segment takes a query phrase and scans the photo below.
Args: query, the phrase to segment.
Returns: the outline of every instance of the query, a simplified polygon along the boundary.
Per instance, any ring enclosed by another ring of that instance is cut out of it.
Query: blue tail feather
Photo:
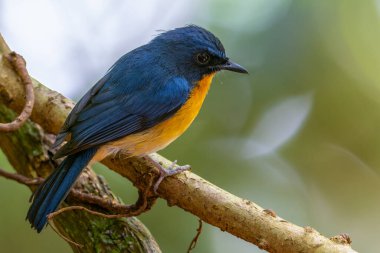
[[[90,161],[97,151],[97,148],[92,148],[67,156],[64,160],[34,193],[33,202],[28,212],[27,217],[32,226],[39,232],[42,230],[47,222],[47,215],[56,210],[59,205],[64,199],[72,186],[82,171]]]

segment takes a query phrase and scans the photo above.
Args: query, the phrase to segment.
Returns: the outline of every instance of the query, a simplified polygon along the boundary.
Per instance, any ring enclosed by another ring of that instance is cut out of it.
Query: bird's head
[[[227,70],[242,73],[248,73],[246,69],[230,60],[226,55],[224,47],[218,38],[210,32],[203,28],[193,25],[178,28],[162,33],[150,42],[150,46],[153,46],[157,48],[156,52],[160,52],[160,64],[169,70],[187,78],[190,82],[195,83],[200,80],[206,75],[212,74],[221,70]]]

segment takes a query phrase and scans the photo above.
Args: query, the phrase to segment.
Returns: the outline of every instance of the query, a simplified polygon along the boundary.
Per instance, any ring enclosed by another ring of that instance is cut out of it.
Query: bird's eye
[[[209,63],[211,59],[210,53],[209,55],[207,52],[201,52],[203,53],[198,53],[196,56],[196,62],[200,65],[205,65]]]

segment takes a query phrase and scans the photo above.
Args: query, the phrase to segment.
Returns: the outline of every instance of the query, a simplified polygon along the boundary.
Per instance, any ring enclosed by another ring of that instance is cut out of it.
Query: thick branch
[[[221,229],[252,243],[269,252],[355,252],[351,248],[347,239],[343,236],[339,236],[329,239],[321,235],[312,228],[302,228],[284,220],[276,215],[271,211],[265,210],[251,201],[239,198],[223,190],[190,172],[186,172],[166,179],[162,182],[158,190],[161,197],[167,200],[169,205],[175,205],[194,214],[203,220]],[[32,114],[31,119],[40,124],[47,132],[57,133],[72,105],[70,101],[59,94],[50,90],[37,82],[34,82],[36,96],[35,113]],[[144,186],[140,180],[144,174],[149,173],[153,166],[142,158],[123,159],[118,156],[103,161],[109,168],[128,178],[141,190]],[[5,81],[0,72],[0,101],[18,112],[22,103],[22,89],[16,79],[9,78]],[[172,163],[160,156],[154,153],[154,159],[167,165]]]
[[[169,177],[164,180],[158,190],[160,197],[165,198],[170,206],[175,205],[194,214],[206,222],[256,245],[270,252],[356,252],[350,248],[349,243],[336,243],[337,240],[331,240],[323,236],[313,229],[309,227],[303,228],[295,225],[279,217],[272,211],[266,210],[257,205],[249,200],[245,200],[233,195],[190,172],[185,172],[173,177]],[[139,178],[153,169],[145,160],[134,158],[126,161],[119,158],[108,158],[102,162],[113,170],[134,182],[135,186],[139,188],[144,186],[139,184]],[[155,154],[154,159],[161,161],[164,165],[168,166],[172,163],[163,157]],[[340,240],[340,242],[347,242],[347,240]]]

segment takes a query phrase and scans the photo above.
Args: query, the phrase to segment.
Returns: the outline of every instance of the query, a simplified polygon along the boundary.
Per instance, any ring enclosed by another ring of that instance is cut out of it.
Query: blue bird
[[[81,172],[90,162],[99,161],[109,155],[117,152],[122,149],[129,157],[136,156],[145,156],[164,148],[181,135],[189,126],[197,115],[210,87],[213,76],[220,70],[227,70],[243,73],[248,73],[243,67],[233,62],[226,56],[224,47],[218,38],[208,31],[198,26],[190,25],[165,32],[159,35],[147,44],[133,50],[121,57],[110,69],[78,102],[67,118],[56,140],[54,147],[59,147],[65,140],[67,141],[57,152],[53,158],[66,157],[63,161],[34,193],[33,202],[27,214],[27,219],[39,233],[47,223],[47,216],[58,208],[59,204],[63,201]],[[163,168],[160,164],[154,163],[161,175],[155,186],[155,191],[163,178],[187,170],[190,166],[175,166],[170,170]]]

